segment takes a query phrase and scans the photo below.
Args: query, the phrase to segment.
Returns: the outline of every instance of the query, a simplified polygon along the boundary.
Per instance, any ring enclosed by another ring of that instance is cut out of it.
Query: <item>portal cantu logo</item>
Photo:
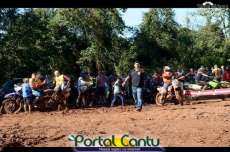
[[[212,6],[214,5],[212,2],[208,1],[205,2],[201,5],[205,6],[209,6],[207,5]]]
[[[128,136],[130,135],[124,134],[126,135],[118,136],[113,135],[110,137],[104,137],[100,136],[93,138],[85,137],[81,135],[70,135],[68,138],[69,141],[73,142],[75,147],[158,147],[160,144],[160,140],[151,138],[148,136],[144,138],[140,138],[140,139],[133,137]]]
[[[199,7],[197,8],[228,8],[228,5],[225,5],[215,4],[210,1],[206,1],[201,4],[196,5]]]

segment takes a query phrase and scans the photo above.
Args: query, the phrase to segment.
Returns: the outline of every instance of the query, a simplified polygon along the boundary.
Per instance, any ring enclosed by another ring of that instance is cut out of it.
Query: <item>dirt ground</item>
[[[48,147],[58,146],[65,147],[71,145],[67,138],[71,134],[79,134],[92,137],[101,136],[109,137],[113,134],[117,135],[126,134],[137,137],[144,137],[148,136],[160,139],[160,146],[230,146],[230,101],[226,101],[216,102],[210,101],[208,102],[197,102],[190,105],[186,105],[182,106],[178,105],[169,105],[162,107],[158,107],[155,105],[145,105],[142,112],[135,112],[133,106],[126,106],[122,110],[120,106],[112,108],[100,108],[74,109],[64,114],[61,112],[34,112],[30,114],[21,113],[17,114],[6,114],[0,115],[0,144],[1,146],[10,144],[14,146],[23,146]]]

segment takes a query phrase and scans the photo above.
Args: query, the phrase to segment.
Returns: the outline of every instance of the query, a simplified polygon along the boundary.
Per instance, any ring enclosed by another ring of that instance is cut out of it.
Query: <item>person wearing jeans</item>
[[[140,68],[140,64],[137,62],[135,62],[134,66],[134,70],[131,70],[128,76],[125,80],[122,85],[124,86],[129,79],[131,79],[132,87],[132,92],[133,98],[135,102],[136,111],[141,111],[142,109],[143,100],[142,97],[142,89],[144,86],[144,73],[143,69]]]
[[[111,107],[113,107],[115,102],[116,100],[117,102],[117,98],[120,98],[122,106],[123,108],[124,104],[124,99],[122,95],[120,94],[114,94],[113,99],[111,103]]]
[[[142,97],[142,88],[140,88],[132,86],[132,93],[135,103],[135,107],[138,108],[138,106],[141,110],[142,106],[142,102],[143,104]]]
[[[112,91],[114,91],[113,95],[114,93],[113,99],[111,103],[111,107],[113,107],[115,102],[117,99],[118,98],[120,98],[122,105],[123,108],[124,104],[124,100],[121,89],[121,85],[122,79],[118,77],[116,81],[113,86],[114,90]]]

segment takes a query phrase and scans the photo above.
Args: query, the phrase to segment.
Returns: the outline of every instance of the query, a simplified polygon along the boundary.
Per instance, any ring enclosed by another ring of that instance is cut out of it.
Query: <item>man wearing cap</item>
[[[136,111],[141,111],[142,109],[143,100],[142,97],[142,92],[144,85],[144,71],[140,66],[139,62],[135,62],[134,67],[134,69],[130,71],[129,75],[126,77],[122,85],[123,85],[123,87],[125,86],[126,82],[130,79],[131,79],[132,87],[132,93],[135,103]]]

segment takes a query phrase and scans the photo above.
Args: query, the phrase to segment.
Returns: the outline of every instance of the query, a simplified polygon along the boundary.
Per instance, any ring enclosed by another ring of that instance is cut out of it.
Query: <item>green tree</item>
[[[222,30],[221,30],[217,24],[211,24],[205,26],[196,33],[195,40],[195,45],[196,55],[199,59],[200,60],[195,62],[198,64],[202,64],[203,65],[210,66],[213,64],[224,64],[223,55],[223,46],[224,38]]]
[[[140,30],[136,35],[135,39],[135,43],[137,50],[137,56],[140,61],[148,68],[153,68],[157,66],[162,66],[167,63],[171,59],[175,56],[176,45],[177,41],[176,41],[178,26],[174,19],[174,11],[170,8],[156,8],[152,9],[148,12],[144,14],[144,18],[142,23],[140,26]]]
[[[93,61],[96,65],[97,70],[108,69],[113,68],[114,59],[115,57],[110,52],[116,52],[117,50],[116,42],[120,35],[123,31],[125,27],[124,23],[121,17],[121,15],[118,9],[89,9],[83,8],[81,9],[64,9],[60,10],[62,24],[66,24],[73,32],[82,37],[87,41],[88,46],[80,52],[80,56],[79,63],[88,66],[92,65]]]

